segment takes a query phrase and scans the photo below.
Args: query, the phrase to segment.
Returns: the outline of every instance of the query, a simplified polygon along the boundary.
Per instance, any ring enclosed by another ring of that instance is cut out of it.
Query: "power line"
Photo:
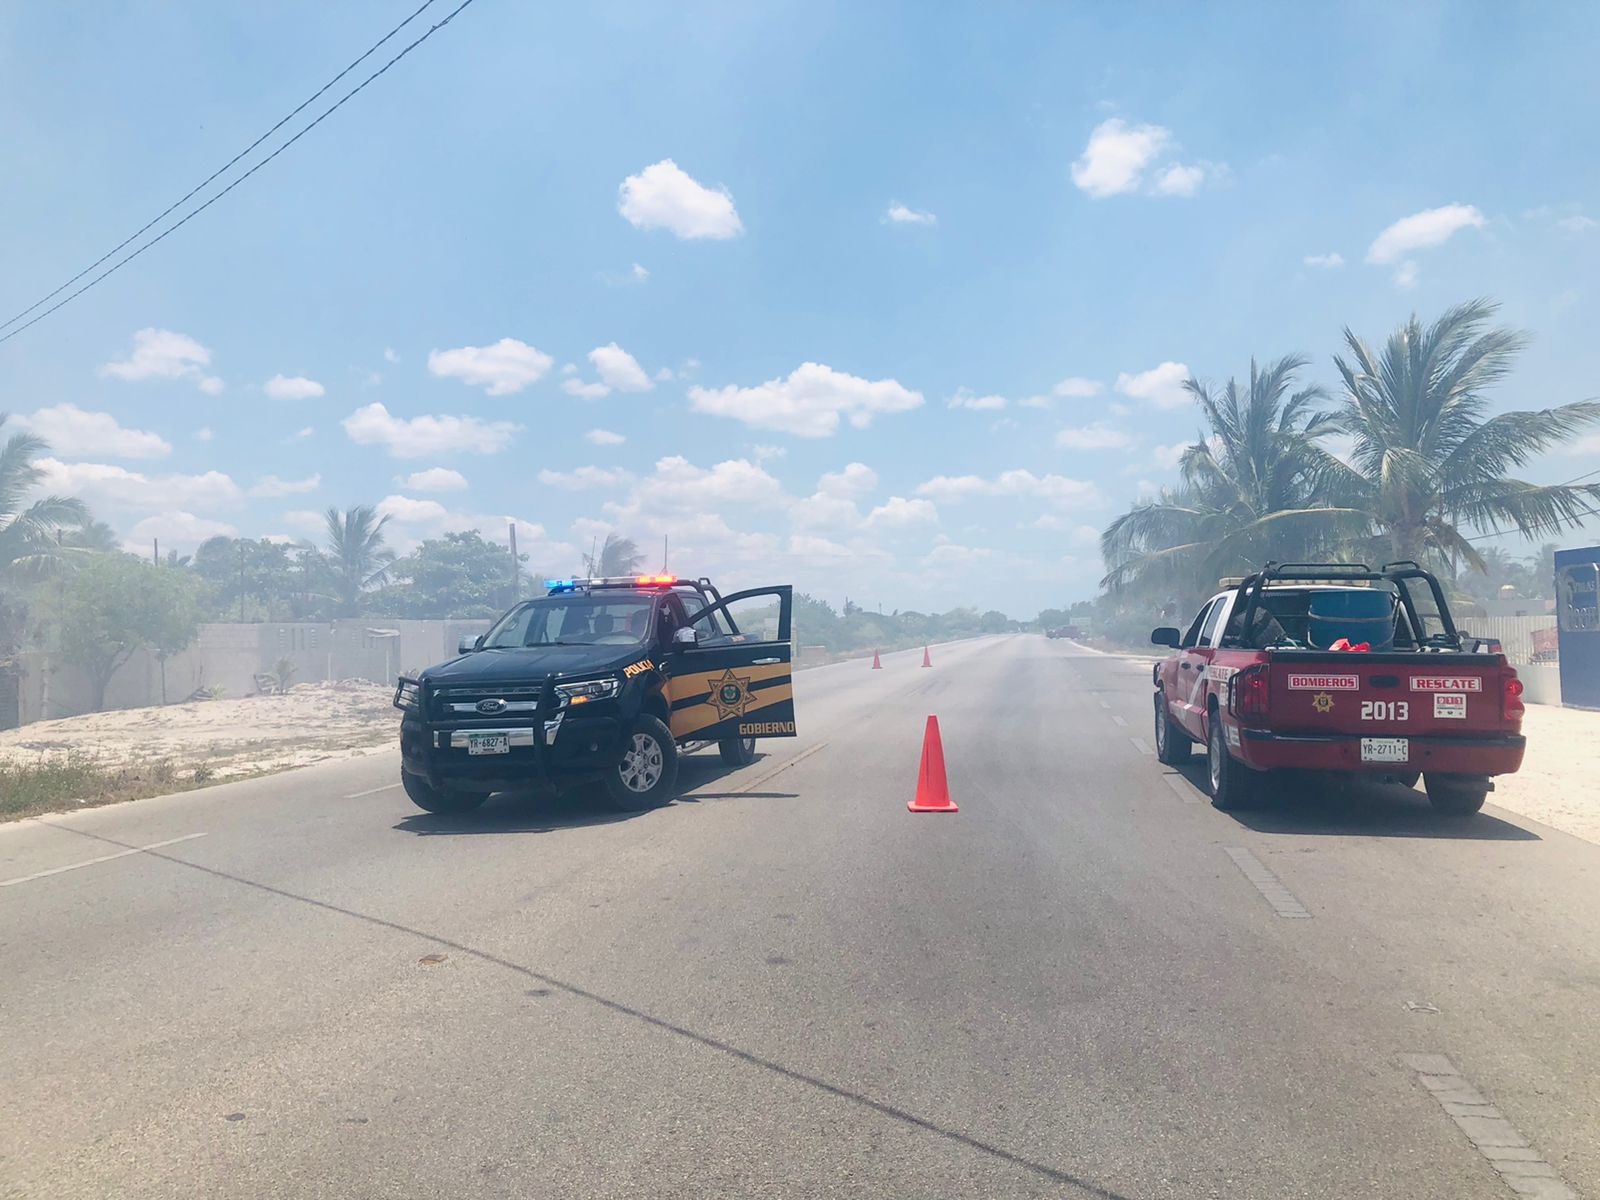
[[[461,13],[474,0],[461,0],[457,7],[427,30],[279,147],[216,194],[81,286],[21,325],[0,336],[0,345],[5,343],[75,299],[172,234],[225,196],[285,151]],[[203,183],[161,215],[72,279],[4,324],[9,325],[36,309],[97,267],[207,185]],[[228,164],[232,165],[313,101],[436,0],[429,0],[420,8],[292,113]],[[227,170],[226,165],[205,182],[208,183]]]

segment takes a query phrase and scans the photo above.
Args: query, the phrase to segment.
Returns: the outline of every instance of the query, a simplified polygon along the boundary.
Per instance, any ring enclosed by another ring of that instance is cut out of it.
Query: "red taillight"
[[[1524,683],[1513,673],[1503,676],[1502,697],[1502,718],[1509,720],[1521,720],[1525,713],[1525,707],[1522,697],[1524,690]]]
[[[1267,718],[1270,702],[1270,683],[1268,669],[1265,663],[1245,669],[1234,675],[1230,682],[1229,699],[1229,712],[1241,722],[1257,723],[1264,722]]]

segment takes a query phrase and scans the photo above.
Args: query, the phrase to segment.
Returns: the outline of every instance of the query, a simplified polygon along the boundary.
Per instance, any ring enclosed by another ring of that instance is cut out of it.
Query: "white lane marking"
[[[175,838],[140,847],[131,848],[90,859],[18,877],[0,881],[0,887],[6,887],[39,879],[168,846],[206,836],[206,832],[201,832]]]
[[[1136,737],[1130,737],[1130,741],[1134,747],[1140,754],[1147,755],[1153,754],[1153,750],[1143,739]]]
[[[1113,713],[1112,720],[1120,727],[1126,727],[1128,723],[1122,716]]]
[[[1100,700],[1099,702],[1101,709],[1109,710],[1111,707],[1110,703],[1104,700]]]
[[[349,800],[368,796],[403,786],[399,782],[395,782],[344,796],[341,799]]]
[[[1461,1075],[1449,1059],[1442,1054],[1414,1054],[1401,1056],[1404,1063],[1417,1073],[1421,1082],[1478,1151],[1502,1177],[1513,1192],[1542,1200],[1577,1200],[1577,1194],[1561,1180],[1554,1168],[1533,1148],[1525,1137]]]
[[[1174,791],[1180,799],[1187,803],[1199,803],[1206,799],[1203,793],[1182,776],[1177,774],[1169,774],[1164,777],[1170,789]]]
[[[1301,904],[1271,870],[1259,861],[1248,849],[1236,847],[1225,847],[1225,851],[1246,877],[1257,889],[1280,917],[1288,919],[1310,919],[1312,914]]]

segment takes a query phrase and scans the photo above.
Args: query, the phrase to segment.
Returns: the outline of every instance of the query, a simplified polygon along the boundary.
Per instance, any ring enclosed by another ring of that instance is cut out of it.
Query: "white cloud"
[[[1566,217],[1555,221],[1556,226],[1568,232],[1575,233],[1583,233],[1600,226],[1600,222],[1590,217],[1581,214]]]
[[[923,396],[891,379],[872,381],[836,371],[825,365],[806,362],[783,380],[774,380],[749,388],[730,387],[712,389],[696,386],[689,389],[690,404],[698,412],[735,419],[752,426],[807,437],[826,437],[836,433],[842,416],[855,428],[869,427],[875,415],[908,411],[923,405]]]
[[[31,414],[14,416],[12,420],[17,426],[46,440],[52,453],[74,458],[97,455],[125,458],[157,458],[170,454],[172,446],[156,433],[124,428],[111,414],[85,411],[69,403],[39,409]]]
[[[181,553],[191,552],[202,542],[214,536],[237,536],[236,527],[225,522],[199,516],[187,511],[167,511],[143,518],[132,527],[123,543],[124,550],[142,555],[149,552],[153,540],[158,539],[162,550],[175,550]]]
[[[652,390],[654,384],[632,356],[613,342],[589,352],[588,357],[605,385],[613,389],[624,392],[640,392]]]
[[[265,476],[249,489],[249,495],[253,497],[274,498],[314,491],[321,486],[321,474],[314,474],[299,480],[286,480],[274,475]]]
[[[1401,259],[1412,251],[1441,245],[1460,229],[1483,227],[1487,220],[1475,206],[1454,203],[1420,212],[1396,221],[1381,232],[1368,249],[1365,261],[1375,264],[1389,264]]]
[[[913,209],[897,201],[890,203],[885,215],[885,220],[891,223],[930,226],[937,224],[937,217],[931,212]]]
[[[209,427],[203,427],[194,433],[194,438],[199,441],[204,442],[209,442],[213,440],[214,434],[213,430]]]
[[[1082,377],[1068,377],[1057,383],[1052,390],[1053,395],[1069,398],[1088,398],[1099,394],[1103,389],[1103,385],[1098,381]]]
[[[1303,258],[1304,265],[1314,268],[1327,269],[1336,269],[1342,267],[1345,261],[1340,253],[1333,252],[1325,254],[1308,255]]]
[[[1175,196],[1191,196],[1198,190],[1206,177],[1206,169],[1201,165],[1172,164],[1158,173],[1155,179],[1154,186],[1157,194]]]
[[[1180,443],[1171,445],[1158,445],[1153,448],[1151,457],[1158,465],[1168,468],[1175,468],[1179,463],[1183,455],[1192,443]]]
[[[560,373],[565,376],[575,375],[578,371],[577,364],[571,362],[567,362],[560,368]]]
[[[666,228],[681,239],[728,239],[742,234],[743,226],[727,188],[710,189],[696,181],[669,158],[656,163],[625,179],[619,190],[618,212],[631,224],[640,229]]]
[[[297,440],[302,440],[307,439],[313,436],[315,431],[313,427],[308,426],[300,428],[293,436]]]
[[[671,368],[665,366],[658,369],[653,377],[656,382],[665,382],[673,380],[675,377]]]
[[[764,461],[783,458],[787,455],[787,448],[781,445],[761,444],[754,444],[750,449],[752,457],[759,463]]]
[[[1099,503],[1101,498],[1098,488],[1091,482],[1072,479],[1053,474],[1037,476],[1024,468],[1003,472],[993,479],[972,475],[954,477],[938,476],[917,487],[918,494],[940,501],[957,501],[976,496],[1026,496],[1049,500],[1064,507]]]
[[[1580,438],[1568,443],[1562,448],[1561,453],[1574,456],[1600,455],[1600,433]]]
[[[889,498],[884,504],[871,510],[865,519],[866,527],[873,530],[908,528],[923,525],[937,524],[939,520],[938,510],[931,501],[924,499],[911,499],[895,496]]]
[[[508,525],[516,524],[519,552],[526,553],[533,568],[543,570],[560,564],[576,564],[577,552],[573,546],[551,540],[542,525],[508,514],[482,514],[455,511],[437,501],[394,494],[384,497],[375,507],[380,515],[390,517],[391,522],[386,533],[393,549],[406,554],[425,539],[437,538],[448,532],[476,530],[489,541],[502,546],[507,545]],[[320,524],[318,513],[285,513],[284,522],[316,530]]]
[[[879,481],[877,473],[865,464],[854,461],[838,472],[826,473],[819,478],[817,492],[825,495],[852,498],[864,496],[877,488]]]
[[[650,271],[639,263],[635,262],[631,264],[631,274],[635,280],[642,283],[648,280],[650,276]]]
[[[586,441],[593,445],[600,446],[611,446],[623,444],[626,440],[625,436],[608,430],[600,429],[593,429],[584,435]]]
[[[180,474],[148,475],[109,464],[80,462],[69,464],[46,456],[35,462],[42,475],[39,485],[41,492],[80,497],[93,507],[153,510],[195,510],[206,511],[237,504],[243,497],[242,490],[229,475],[215,471],[194,475]]]
[[[409,475],[397,480],[399,485],[413,491],[439,492],[464,490],[469,486],[466,478],[456,470],[439,467],[432,467]]]
[[[653,474],[640,482],[634,496],[634,503],[662,512],[718,512],[741,507],[770,507],[780,505],[784,500],[782,487],[778,480],[759,466],[743,459],[723,461],[708,469],[695,466],[679,455],[658,459]]]
[[[383,352],[383,356],[386,361],[392,364],[396,364],[400,361],[400,357],[396,351],[392,348],[386,347]]]
[[[1134,438],[1126,432],[1112,428],[1103,423],[1096,422],[1085,426],[1063,428],[1057,433],[1055,441],[1058,447],[1082,450],[1100,450],[1126,448],[1134,444]]]
[[[1191,375],[1187,365],[1180,362],[1165,361],[1154,368],[1134,374],[1119,373],[1115,384],[1117,392],[1135,399],[1146,401],[1164,409],[1175,409],[1192,403],[1192,397],[1183,389],[1183,383]]]
[[[634,477],[627,470],[602,468],[593,466],[580,466],[569,472],[560,472],[547,469],[539,471],[538,478],[541,484],[567,490],[579,490],[591,488],[619,489],[631,483]]]
[[[1419,279],[1419,268],[1417,262],[1410,260],[1406,260],[1399,265],[1394,276],[1394,282],[1399,288],[1407,289],[1415,287]]]
[[[989,559],[993,556],[993,551],[986,547],[971,547],[950,542],[946,542],[935,546],[921,561],[925,567],[937,569],[971,566]]]
[[[572,377],[562,380],[561,389],[567,394],[584,399],[598,399],[609,395],[611,390],[606,384],[598,382],[588,382]]]
[[[164,379],[193,378],[204,393],[214,395],[224,390],[222,380],[204,374],[203,368],[209,365],[211,356],[209,350],[192,337],[172,331],[146,327],[136,332],[133,338],[133,347],[127,358],[106,363],[99,370],[100,376],[131,381],[159,378]]]
[[[301,400],[325,396],[325,387],[320,383],[304,376],[288,377],[277,373],[262,388],[268,397],[278,400]]]
[[[365,445],[383,445],[393,457],[406,458],[453,452],[492,454],[504,449],[521,427],[509,421],[487,421],[473,416],[425,415],[409,419],[392,416],[382,403],[374,402],[354,412],[341,423],[352,441]]]
[[[947,402],[950,409],[961,408],[977,411],[993,411],[1004,409],[1008,403],[1006,397],[996,394],[976,395],[964,388],[958,390]]]
[[[479,347],[468,346],[454,349],[430,351],[427,368],[434,376],[458,378],[469,385],[485,387],[489,395],[504,395],[517,393],[542,378],[554,364],[551,356],[522,341],[507,337],[489,346]]]
[[[1122,118],[1111,118],[1094,128],[1082,156],[1071,167],[1073,183],[1095,199],[1136,191],[1139,187],[1145,171],[1171,143],[1171,131],[1159,126],[1149,125],[1129,126]]]

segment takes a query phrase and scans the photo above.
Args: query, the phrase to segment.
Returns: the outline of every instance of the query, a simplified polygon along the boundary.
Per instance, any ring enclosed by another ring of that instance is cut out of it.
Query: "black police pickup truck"
[[[459,657],[399,680],[394,703],[401,711],[402,784],[414,804],[433,813],[461,813],[480,806],[490,793],[545,782],[555,784],[600,781],[613,805],[628,812],[654,807],[671,799],[680,754],[717,744],[725,761],[736,766],[753,761],[756,738],[795,736],[790,639],[792,587],[753,589],[724,597],[705,578],[692,583],[665,575],[548,581],[549,595],[518,604],[477,639],[463,639]],[[740,629],[733,605],[749,627]]]

